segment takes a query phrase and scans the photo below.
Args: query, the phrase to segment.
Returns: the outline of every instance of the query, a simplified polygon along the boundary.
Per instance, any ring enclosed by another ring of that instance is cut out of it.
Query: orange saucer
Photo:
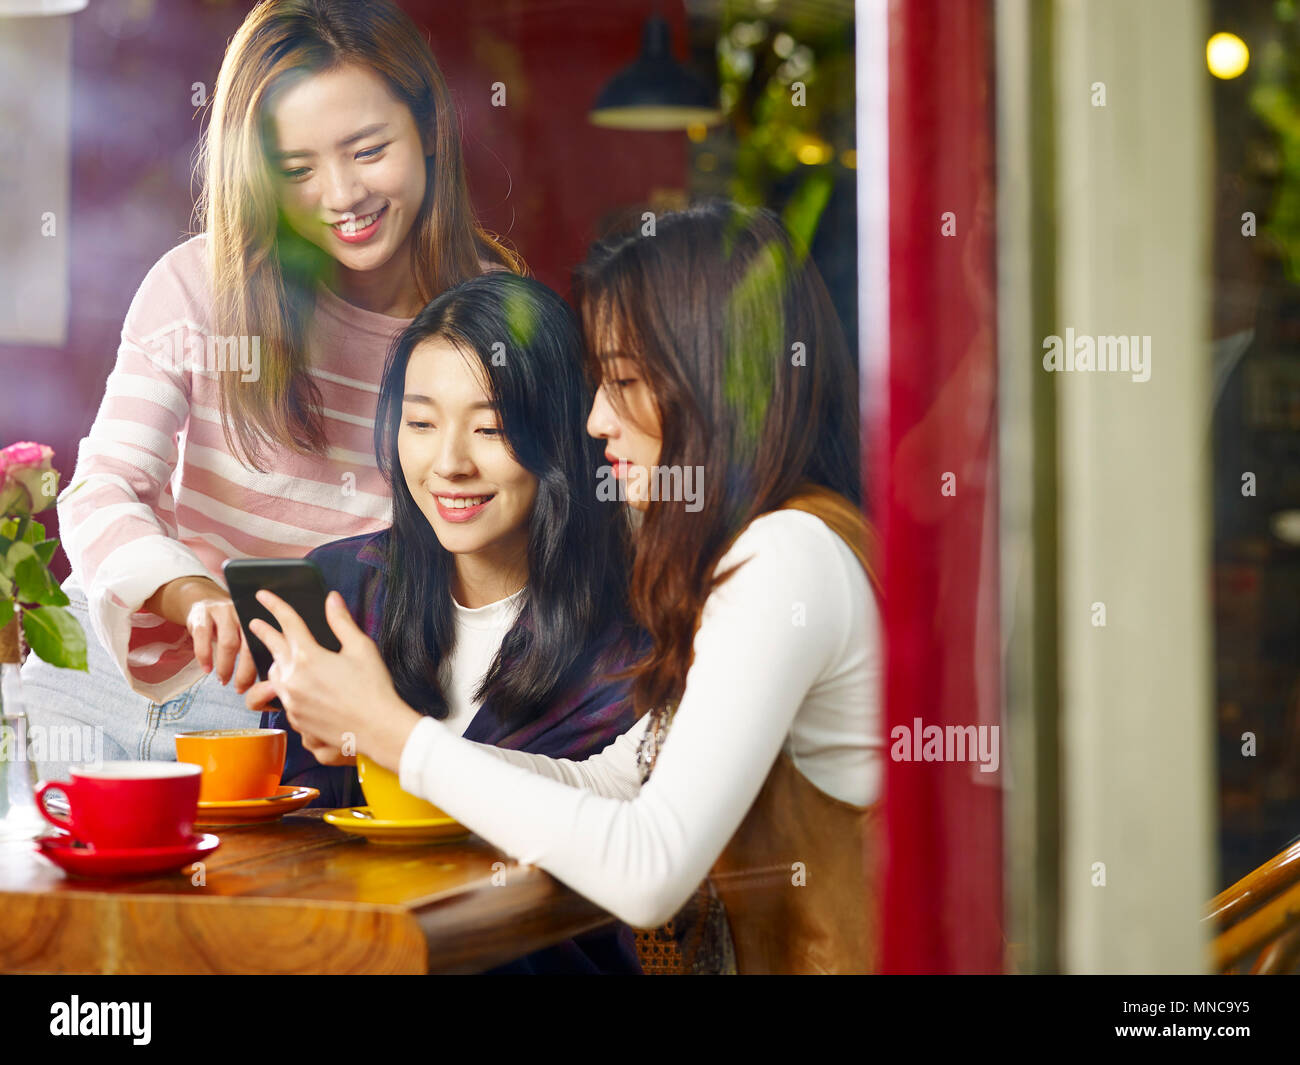
[[[316,788],[281,785],[274,795],[255,799],[199,802],[197,816],[195,822],[196,826],[215,827],[275,821],[286,814],[303,808],[320,795]]]

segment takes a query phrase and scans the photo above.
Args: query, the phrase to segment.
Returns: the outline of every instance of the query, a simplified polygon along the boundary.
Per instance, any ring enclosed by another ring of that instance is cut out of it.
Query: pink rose
[[[47,446],[32,442],[18,442],[0,450],[0,473],[12,466],[38,466],[43,462],[47,463],[53,457],[53,450]]]
[[[19,442],[0,450],[0,515],[19,515],[39,513],[54,504],[58,486],[58,474],[50,467],[54,451],[48,446],[32,442]]]

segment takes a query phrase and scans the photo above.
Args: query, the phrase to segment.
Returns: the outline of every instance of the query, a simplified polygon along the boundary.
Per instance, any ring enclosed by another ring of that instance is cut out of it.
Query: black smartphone
[[[301,617],[318,643],[327,650],[338,651],[341,647],[327,621],[325,612],[326,586],[320,570],[313,562],[303,559],[230,559],[223,564],[223,573],[261,680],[267,679],[273,659],[268,649],[250,630],[250,622],[257,617],[277,629],[281,628],[274,618],[255,598],[257,591],[265,589],[287,602]]]

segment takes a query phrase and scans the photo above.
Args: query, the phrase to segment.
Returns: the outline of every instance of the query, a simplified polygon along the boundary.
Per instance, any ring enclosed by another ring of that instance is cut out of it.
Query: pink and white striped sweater
[[[284,449],[268,452],[268,474],[249,470],[227,449],[219,414],[219,384],[209,356],[211,301],[204,234],[167,252],[146,275],[126,315],[116,362],[90,433],[81,441],[75,472],[58,501],[61,537],[72,566],[72,579],[85,590],[93,629],[135,691],[159,703],[174,697],[203,676],[185,628],[141,610],[144,602],[165,582],[184,576],[207,575],[222,583],[221,562],[230,557],[299,557],[328,541],[377,530],[390,524],[391,498],[375,462],[372,432],[379,382],[388,345],[409,321],[356,308],[322,287],[308,340],[312,373],[320,390],[331,448],[326,458],[305,457]]]

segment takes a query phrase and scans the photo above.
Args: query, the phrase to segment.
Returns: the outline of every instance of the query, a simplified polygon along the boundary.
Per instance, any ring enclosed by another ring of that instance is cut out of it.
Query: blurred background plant
[[[693,197],[718,196],[776,211],[792,234],[809,250],[825,279],[853,349],[857,350],[856,245],[855,35],[853,0],[687,0],[693,54],[702,65],[707,54],[715,62],[723,123],[712,128],[694,127],[687,131],[693,148],[689,191]]]
[[[1267,31],[1249,42],[1257,51],[1248,103],[1251,111],[1273,136],[1253,142],[1249,158],[1241,160],[1244,167],[1271,185],[1271,201],[1260,213],[1266,217],[1259,231],[1270,239],[1283,264],[1288,281],[1300,283],[1300,6],[1293,0],[1277,0]]]

